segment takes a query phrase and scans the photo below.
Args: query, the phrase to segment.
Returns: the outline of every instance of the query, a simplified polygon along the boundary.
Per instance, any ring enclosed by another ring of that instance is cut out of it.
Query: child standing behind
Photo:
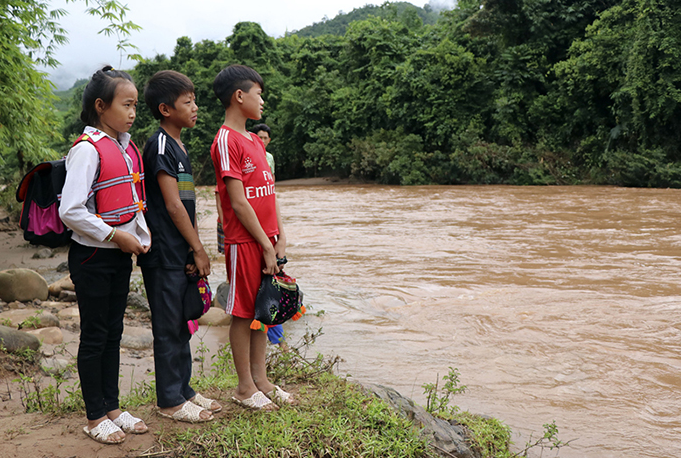
[[[229,288],[226,311],[233,316],[229,336],[239,384],[232,399],[244,407],[261,410],[274,410],[278,407],[272,401],[280,403],[293,403],[292,396],[268,380],[266,372],[266,332],[249,329],[254,316],[255,299],[263,274],[278,274],[277,259],[285,256],[286,241],[274,188],[274,180],[266,159],[265,148],[258,136],[246,131],[246,120],[260,120],[264,101],[261,97],[264,86],[261,76],[250,67],[233,65],[222,70],[214,79],[213,90],[225,108],[225,119],[211,147],[223,217],[227,271]]]
[[[222,410],[218,403],[195,392],[189,384],[191,378],[192,360],[189,341],[191,337],[183,311],[183,298],[189,285],[186,270],[205,278],[210,272],[210,262],[199,238],[195,220],[196,210],[194,186],[190,159],[181,138],[182,128],[192,128],[196,124],[198,108],[195,102],[194,86],[189,78],[175,71],[160,71],[150,79],[145,89],[145,100],[155,118],[160,120],[160,127],[148,140],[144,149],[144,164],[146,172],[148,204],[147,219],[153,235],[154,248],[139,258],[152,315],[157,401],[160,415],[185,422],[200,422],[213,420],[212,413]]]
[[[119,379],[120,345],[132,266],[131,255],[148,252],[151,240],[143,213],[144,201],[143,169],[139,152],[127,132],[135,120],[138,93],[130,75],[107,66],[94,74],[83,93],[81,119],[87,126],[69,152],[66,161],[66,175],[59,212],[62,220],[73,232],[68,258],[71,278],[75,286],[80,316],[80,339],[77,358],[78,371],[88,423],[83,430],[92,439],[105,444],[122,443],[126,433],[140,434],[148,431],[143,421],[119,409]]]
[[[267,148],[271,140],[271,128],[266,124],[262,123],[255,126],[251,129],[251,132],[255,133],[262,141],[266,150],[266,158],[274,179],[276,182],[275,171],[275,164],[273,155],[267,151]],[[285,352],[289,350],[287,343],[284,336],[283,326],[280,324],[274,326],[268,327],[267,334],[268,339],[271,343],[279,346]]]

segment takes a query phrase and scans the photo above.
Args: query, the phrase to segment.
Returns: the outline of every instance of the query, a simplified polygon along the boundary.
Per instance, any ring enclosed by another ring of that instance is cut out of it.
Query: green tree
[[[43,160],[57,157],[52,145],[63,140],[59,132],[59,117],[53,114],[54,87],[45,73],[36,68],[41,65],[54,67],[59,63],[53,58],[56,48],[67,41],[66,32],[58,23],[65,13],[62,9],[50,10],[47,2],[36,0],[6,0],[0,6],[0,162],[5,180],[12,181],[18,179],[26,168]],[[130,31],[139,28],[133,23],[125,20],[126,8],[116,1],[84,0],[89,12],[109,22],[101,33],[114,32],[119,38],[118,46],[121,51],[127,49],[132,45],[125,40]]]
[[[34,1],[11,0],[3,2],[0,12],[0,163],[3,167],[3,175],[12,179],[18,178],[12,171],[18,169],[21,174],[27,165],[55,155],[48,145],[59,139],[57,118],[50,114],[53,98],[52,92],[53,87],[44,73],[35,69],[38,64],[54,66],[56,63],[52,55],[57,46],[66,42],[65,31],[58,25],[58,20],[66,13],[62,10],[48,10],[47,4]]]

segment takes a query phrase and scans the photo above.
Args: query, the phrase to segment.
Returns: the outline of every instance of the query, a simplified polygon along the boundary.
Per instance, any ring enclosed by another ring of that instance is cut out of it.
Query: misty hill
[[[59,98],[54,104],[58,112],[65,112],[70,108],[71,102],[75,92],[79,87],[87,84],[90,79],[84,78],[86,79],[78,79],[70,89],[62,91],[54,91],[54,94]]]
[[[399,18],[414,11],[420,17],[424,24],[435,24],[439,16],[439,12],[432,9],[430,5],[425,5],[423,9],[407,2],[399,2],[389,3],[387,2],[380,6],[370,5],[354,9],[349,13],[340,13],[332,19],[325,18],[324,20],[312,24],[292,33],[302,37],[317,37],[323,35],[344,35],[350,23],[368,18],[369,16],[373,16],[385,18]]]

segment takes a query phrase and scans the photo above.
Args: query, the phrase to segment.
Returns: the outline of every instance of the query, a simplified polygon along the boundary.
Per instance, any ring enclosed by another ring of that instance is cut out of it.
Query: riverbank
[[[269,372],[273,381],[294,394],[299,401],[297,406],[269,414],[247,411],[229,401],[237,383],[227,345],[224,352],[207,348],[200,332],[192,341],[195,360],[193,385],[204,394],[219,401],[225,407],[212,424],[189,425],[162,418],[156,414],[153,386],[153,353],[149,347],[121,348],[121,383],[122,406],[146,422],[151,432],[143,435],[128,435],[124,444],[105,446],[89,439],[83,434],[84,416],[75,367],[78,322],[75,304],[64,294],[61,302],[56,294],[45,301],[3,304],[2,323],[16,327],[9,319],[12,313],[42,316],[53,314],[59,320],[57,341],[44,342],[38,352],[19,355],[0,352],[0,435],[0,454],[3,458],[84,457],[137,457],[216,456],[263,457],[287,452],[289,456],[376,456],[435,457],[438,449],[447,456],[475,457],[464,441],[464,428],[441,420],[436,420],[412,402],[385,388],[371,388],[367,391],[333,374],[338,359],[325,359],[320,356],[305,358],[306,348],[293,346],[294,352],[286,355],[273,348],[268,357]],[[40,273],[49,283],[63,277],[67,250],[29,246],[15,227],[0,232],[0,269],[30,269]],[[130,309],[126,312],[124,340],[129,328],[144,330],[149,327],[148,312]],[[50,376],[40,369],[46,358],[64,362]]]

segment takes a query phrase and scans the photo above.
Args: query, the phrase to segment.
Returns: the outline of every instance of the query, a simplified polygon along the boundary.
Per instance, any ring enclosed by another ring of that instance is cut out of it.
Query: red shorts
[[[246,242],[248,243],[230,244],[226,246],[226,256],[227,276],[229,283],[229,289],[226,306],[226,313],[242,318],[254,319],[254,311],[255,299],[263,277],[262,271],[265,267],[262,247],[256,242]],[[270,240],[274,246],[275,237],[270,237]]]

